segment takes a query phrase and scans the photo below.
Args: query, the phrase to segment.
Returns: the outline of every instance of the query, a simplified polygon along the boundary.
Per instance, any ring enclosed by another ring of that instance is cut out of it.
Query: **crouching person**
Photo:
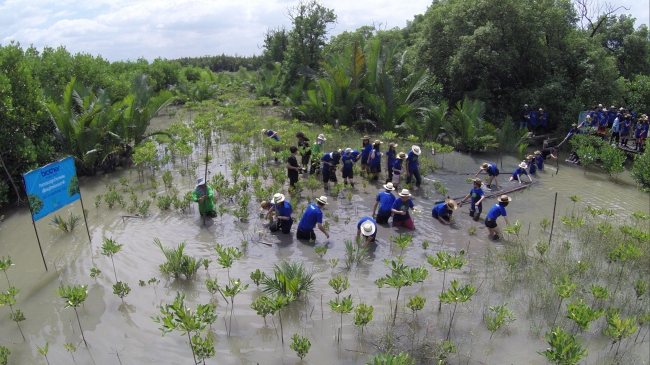
[[[325,234],[327,238],[329,238],[329,234],[322,224],[322,208],[329,203],[327,203],[327,197],[323,196],[317,198],[315,203],[310,204],[305,210],[299,224],[296,235],[297,239],[315,240],[316,236],[314,230],[317,225],[319,230]]]
[[[276,193],[270,203],[267,203],[263,208],[268,210],[266,216],[267,220],[270,216],[275,215],[275,220],[270,224],[269,228],[271,232],[281,231],[284,235],[290,233],[293,222],[291,215],[292,211],[292,207],[289,202],[285,201],[285,195],[278,193]]]

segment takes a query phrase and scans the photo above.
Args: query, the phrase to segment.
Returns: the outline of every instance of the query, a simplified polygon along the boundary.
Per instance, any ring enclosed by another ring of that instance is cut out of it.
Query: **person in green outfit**
[[[199,178],[196,187],[192,193],[193,201],[198,202],[200,215],[216,216],[216,212],[214,203],[213,198],[213,192],[211,187],[207,186],[204,178]]]
[[[320,158],[319,156],[322,156],[324,141],[326,141],[324,134],[319,134],[316,141],[312,146],[311,153],[312,158],[309,172],[311,176],[321,169]]]

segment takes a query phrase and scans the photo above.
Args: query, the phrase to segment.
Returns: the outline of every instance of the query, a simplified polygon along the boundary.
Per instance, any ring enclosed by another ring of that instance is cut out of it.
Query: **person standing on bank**
[[[362,245],[362,248],[364,248],[370,243],[375,241],[377,229],[377,223],[370,217],[365,216],[361,219],[357,225],[357,232],[355,240],[356,244],[360,244],[360,238],[362,235],[365,239],[365,241]]]
[[[290,149],[291,154],[288,158],[286,164],[290,187],[290,189],[295,189],[295,184],[299,179],[300,166],[298,164],[296,155],[297,155],[298,148],[295,146],[291,146]]]
[[[368,165],[370,166],[370,170],[373,175],[372,181],[377,181],[379,178],[379,174],[381,171],[381,159],[382,153],[380,149],[382,142],[378,140],[373,143],[373,148],[368,158]]]
[[[529,116],[530,111],[529,108],[528,104],[524,104],[524,108],[520,114],[520,128],[518,129],[524,129],[528,130]]]
[[[388,149],[385,154],[386,156],[386,162],[387,160],[386,168],[387,174],[388,176],[385,182],[388,183],[388,182],[392,182],[393,172],[393,167],[397,156],[396,147],[398,147],[398,144],[394,143],[390,143]]]
[[[213,191],[211,187],[206,185],[204,178],[199,178],[195,187],[192,193],[192,197],[194,202],[198,202],[199,212],[201,216],[205,215],[215,217],[216,213],[215,207],[213,199]]]
[[[488,237],[493,240],[497,241],[500,237],[501,232],[497,225],[496,221],[499,216],[503,216],[508,226],[510,225],[505,208],[509,203],[512,199],[506,195],[501,195],[497,204],[490,209],[485,220],[485,225],[489,231]]]
[[[376,219],[376,223],[383,224],[388,223],[389,218],[392,214],[392,207],[394,203],[396,198],[392,193],[395,189],[392,183],[389,182],[383,186],[385,191],[381,192],[377,195],[375,204],[373,210],[372,217]],[[378,205],[380,210],[376,213]]]
[[[420,187],[422,180],[418,161],[421,151],[419,146],[413,145],[411,150],[408,154],[406,160],[406,170],[407,176],[406,183],[410,185],[413,175],[416,179],[416,187]]]
[[[323,217],[322,208],[329,203],[327,203],[327,197],[322,196],[316,199],[316,203],[312,203],[306,208],[300,221],[297,229],[296,236],[299,239],[315,240],[316,236],[314,230],[317,225],[319,230],[324,233],[327,238],[331,237],[322,224],[322,215]]]
[[[372,151],[372,146],[370,143],[370,137],[366,135],[366,136],[362,137],[361,161],[361,169],[362,171],[366,171],[368,174],[370,171],[370,167],[368,163],[369,156]]]
[[[501,188],[499,185],[497,176],[499,175],[499,170],[495,164],[493,164],[485,162],[481,166],[479,170],[475,175],[474,178],[475,178],[483,171],[487,171],[485,172],[489,175],[488,176],[486,187],[491,190],[491,184],[494,179],[494,181],[497,189],[500,190]]]
[[[434,219],[438,219],[441,223],[450,225],[452,223],[452,219],[453,211],[457,209],[457,205],[454,199],[446,199],[445,202],[435,205],[432,210],[432,216]]]
[[[397,227],[402,226],[410,230],[415,230],[414,224],[412,219],[409,214],[409,209],[413,209],[414,211],[418,211],[411,199],[410,200],[411,195],[408,189],[403,189],[399,194],[399,199],[396,199],[391,210],[393,214],[393,226]]]
[[[298,146],[297,144],[298,149],[301,154],[301,164],[303,169],[307,170],[311,155],[311,147],[309,143],[310,140],[305,136],[303,132],[299,132],[295,135],[298,139]]]
[[[459,207],[462,207],[463,203],[469,198],[471,198],[471,202],[469,214],[473,217],[474,221],[478,221],[480,217],[482,210],[482,202],[485,198],[484,192],[481,188],[482,184],[482,180],[476,177],[473,181],[473,187],[468,195],[463,198],[459,204]]]
[[[269,227],[270,231],[273,232],[281,231],[284,235],[290,233],[293,222],[291,215],[292,211],[292,207],[290,203],[285,200],[285,196],[280,193],[276,193],[271,202],[272,203],[266,215],[267,220],[271,214],[275,214],[276,221],[271,223]]]

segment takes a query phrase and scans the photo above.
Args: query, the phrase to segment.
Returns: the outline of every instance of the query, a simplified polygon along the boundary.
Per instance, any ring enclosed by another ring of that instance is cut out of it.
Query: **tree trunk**
[[[2,153],[0,153],[0,163],[2,166],[15,192],[17,198],[16,205],[19,206],[23,204],[24,204],[24,202],[21,198],[19,192],[15,183],[4,163],[4,161],[2,157]]]

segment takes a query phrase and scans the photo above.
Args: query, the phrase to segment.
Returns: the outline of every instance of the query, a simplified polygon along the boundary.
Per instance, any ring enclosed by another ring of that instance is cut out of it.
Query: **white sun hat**
[[[411,195],[408,189],[403,189],[399,194],[399,196],[404,197],[410,197]]]
[[[527,163],[525,162],[521,162],[518,166],[521,168],[527,168]]]
[[[360,228],[361,232],[362,235],[366,237],[372,236],[376,232],[376,228],[374,224],[369,221],[367,221],[362,224]]]
[[[411,151],[416,155],[420,155],[421,151],[420,147],[416,145],[413,145]]]
[[[326,205],[328,204],[327,201],[327,197],[325,196],[321,196],[318,198],[316,198],[316,201],[322,204]]]
[[[275,193],[273,197],[273,203],[277,204],[278,203],[284,202],[285,198],[285,196],[284,195],[280,193]]]
[[[396,189],[394,187],[392,183],[393,182],[388,182],[387,184],[383,185],[384,189],[392,191]]]

